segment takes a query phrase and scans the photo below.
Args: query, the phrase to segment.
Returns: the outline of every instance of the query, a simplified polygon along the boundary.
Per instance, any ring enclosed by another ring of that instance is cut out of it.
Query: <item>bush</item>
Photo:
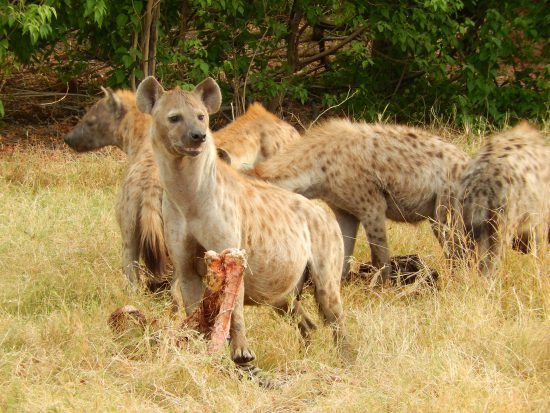
[[[10,2],[3,0],[0,4],[0,30],[5,40],[0,41],[0,62],[4,67],[47,58],[59,42],[77,42],[79,54],[69,55],[70,62],[61,67],[60,76],[76,76],[90,57],[110,63],[109,86],[127,87],[144,76],[144,64],[151,55],[144,52],[144,39],[156,39],[150,44],[156,51],[156,73],[166,85],[188,87],[210,74],[220,80],[224,94],[240,111],[249,100],[267,101],[273,110],[285,100],[321,109],[346,101],[338,108],[359,118],[374,120],[382,113],[395,120],[417,123],[429,121],[431,116],[442,116],[458,123],[474,123],[480,119],[499,124],[510,118],[544,119],[547,115],[549,96],[546,40],[550,24],[544,1],[501,1],[398,0],[382,2],[375,5],[358,0],[340,1],[294,1],[246,2],[242,0],[166,0],[161,3],[156,31],[149,32],[145,26],[148,7],[154,1],[126,0],[88,0],[76,3],[70,0],[48,0],[37,2]]]

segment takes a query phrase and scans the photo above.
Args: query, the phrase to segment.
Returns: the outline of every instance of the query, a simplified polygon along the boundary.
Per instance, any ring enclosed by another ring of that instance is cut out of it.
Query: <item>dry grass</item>
[[[358,355],[354,364],[342,364],[335,356],[328,327],[315,332],[310,349],[303,349],[295,323],[276,315],[268,308],[246,308],[249,338],[258,356],[258,365],[288,383],[279,389],[265,390],[252,381],[239,380],[226,354],[218,357],[206,356],[203,343],[191,342],[188,349],[179,349],[167,339],[154,346],[147,336],[123,343],[115,340],[106,323],[110,311],[128,302],[175,328],[179,322],[170,318],[167,295],[154,296],[126,291],[120,267],[120,238],[114,216],[115,191],[125,163],[114,151],[77,156],[65,151],[33,148],[0,156],[0,323],[0,411],[443,411],[550,411],[550,285],[548,253],[542,260],[508,251],[500,276],[489,282],[464,270],[451,275],[428,225],[411,226],[389,223],[392,254],[417,252],[442,274],[441,288],[436,291],[401,288],[373,290],[359,280],[342,287],[352,343]],[[356,251],[361,260],[367,260],[363,235]],[[310,295],[305,302],[313,310],[314,305]]]

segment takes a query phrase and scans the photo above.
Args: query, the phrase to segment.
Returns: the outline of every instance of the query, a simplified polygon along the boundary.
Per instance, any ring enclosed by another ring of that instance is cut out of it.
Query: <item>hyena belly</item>
[[[426,219],[434,217],[435,207],[437,197],[436,193],[428,194],[422,199],[420,199],[416,202],[409,200],[398,199],[395,195],[384,193],[387,205],[386,216],[387,218],[397,222],[415,223]]]

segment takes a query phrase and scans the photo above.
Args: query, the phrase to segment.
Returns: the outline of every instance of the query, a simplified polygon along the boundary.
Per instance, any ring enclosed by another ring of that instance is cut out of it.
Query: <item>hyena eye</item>
[[[172,115],[168,117],[169,122],[172,123],[176,123],[182,120],[182,116],[180,115]]]
[[[203,121],[205,118],[206,117],[202,114],[199,114],[198,116],[198,120]]]

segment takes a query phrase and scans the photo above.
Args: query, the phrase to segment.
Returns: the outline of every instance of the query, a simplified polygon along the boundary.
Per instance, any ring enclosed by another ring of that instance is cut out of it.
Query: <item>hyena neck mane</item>
[[[136,103],[136,98],[134,92],[123,90],[115,92],[120,101],[122,109],[119,116],[118,123],[115,133],[114,140],[119,148],[126,153],[129,159],[136,157],[141,151],[144,146],[150,146],[148,132],[152,121],[151,116],[138,110]]]
[[[155,154],[155,158],[159,167],[162,184],[169,197],[185,208],[199,212],[211,208],[214,204],[218,195],[223,194],[224,190],[219,187],[228,180],[223,178],[231,174],[238,175],[233,169],[218,157],[210,130],[209,137],[201,154],[194,157],[188,156],[175,156],[168,153],[153,140],[153,147]]]
[[[227,171],[231,168],[219,160],[212,133],[209,127],[209,115],[216,113],[221,105],[221,92],[216,82],[211,78],[206,79],[196,86],[193,91],[186,91],[176,88],[167,92],[154,77],[147,77],[140,84],[136,93],[136,102],[138,110],[152,115],[152,125],[149,129],[154,154],[159,170],[162,184],[168,196],[186,215],[214,211],[226,194],[223,189],[218,190],[220,171]]]

